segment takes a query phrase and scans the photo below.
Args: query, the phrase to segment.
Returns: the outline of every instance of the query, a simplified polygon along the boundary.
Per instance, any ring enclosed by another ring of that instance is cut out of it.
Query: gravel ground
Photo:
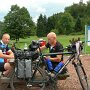
[[[79,82],[76,72],[72,64],[70,63],[67,67],[70,74],[70,78],[69,76],[66,80],[62,80],[58,81],[58,84],[59,90],[82,90],[82,89]],[[83,64],[83,66],[86,72],[88,79],[89,84],[90,83],[89,78],[90,80],[90,55],[85,55],[80,57]]]
[[[82,90],[82,89],[79,82],[76,72],[71,62],[67,67],[68,69],[68,71],[70,75],[70,77],[69,77],[65,80],[58,80],[58,89],[61,90]],[[86,72],[88,79],[88,80],[90,84],[90,79],[89,81],[90,77],[90,55],[82,55],[81,58],[81,60],[83,64],[83,66]],[[20,87],[21,88],[16,90],[25,90],[24,87],[23,83],[21,86],[19,85]],[[31,88],[33,89],[29,89],[32,90],[39,90],[36,88]],[[66,59],[68,57],[65,57],[65,61]],[[9,88],[8,90],[10,90]]]

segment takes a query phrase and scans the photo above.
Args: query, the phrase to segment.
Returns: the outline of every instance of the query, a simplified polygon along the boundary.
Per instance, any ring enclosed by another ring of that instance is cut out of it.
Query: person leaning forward
[[[47,34],[47,36],[48,42],[45,44],[47,45],[45,45],[41,47],[40,46],[41,51],[47,48],[49,48],[49,53],[54,53],[63,52],[63,47],[61,43],[57,41],[56,34],[53,32],[51,32]],[[55,71],[56,73],[61,69],[56,67],[58,66],[56,65],[62,65],[59,67],[62,67],[64,65],[63,60],[63,55],[49,55],[51,56],[46,56],[45,59],[49,70],[51,71]],[[65,72],[68,70],[64,70]],[[47,63],[48,61],[49,63],[49,64]],[[50,63],[51,63],[52,64],[50,64]]]
[[[7,33],[5,33],[5,35],[4,33],[0,42],[0,71],[4,72],[3,73],[3,75],[7,76],[11,70],[12,67],[11,66],[9,62],[10,59],[14,59],[14,54],[8,46],[10,39],[10,35]]]

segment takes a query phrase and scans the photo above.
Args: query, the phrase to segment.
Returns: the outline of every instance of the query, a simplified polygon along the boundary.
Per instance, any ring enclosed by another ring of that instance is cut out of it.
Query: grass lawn
[[[77,39],[79,36],[81,40],[84,41],[84,35],[59,35],[58,37],[57,35],[57,40],[62,43],[64,47],[68,46],[69,44],[69,40],[71,40],[73,38]],[[23,49],[25,44],[26,42],[28,46],[30,44],[32,40],[38,40],[40,39],[36,36],[30,36],[29,38],[21,39],[19,41],[16,45],[17,47]],[[86,44],[86,50],[85,47],[83,51],[86,51],[86,53],[90,53],[90,46],[87,46]],[[47,38],[46,37],[42,37],[43,39],[47,41]],[[11,41],[14,42],[16,41]]]

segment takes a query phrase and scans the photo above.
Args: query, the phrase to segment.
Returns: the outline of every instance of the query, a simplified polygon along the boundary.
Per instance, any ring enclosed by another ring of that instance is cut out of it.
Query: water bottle
[[[60,62],[54,69],[54,70],[56,73],[60,71],[59,70],[63,67],[64,63],[62,62]]]
[[[27,50],[28,48],[27,43],[25,43],[24,48],[24,50]]]
[[[50,71],[53,70],[53,66],[51,61],[52,60],[48,59],[46,61],[48,68]]]

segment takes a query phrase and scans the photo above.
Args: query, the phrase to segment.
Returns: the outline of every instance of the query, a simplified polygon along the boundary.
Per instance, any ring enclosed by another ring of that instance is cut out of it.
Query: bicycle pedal
[[[32,87],[32,85],[31,84],[27,84],[27,87]]]
[[[42,87],[43,85],[43,84],[42,82],[41,84],[38,85]]]
[[[49,76],[53,77],[56,75],[54,73],[49,72],[48,75],[51,75]]]
[[[59,80],[64,80],[69,77],[70,77],[70,74],[66,73],[67,74],[60,74],[57,76]]]

